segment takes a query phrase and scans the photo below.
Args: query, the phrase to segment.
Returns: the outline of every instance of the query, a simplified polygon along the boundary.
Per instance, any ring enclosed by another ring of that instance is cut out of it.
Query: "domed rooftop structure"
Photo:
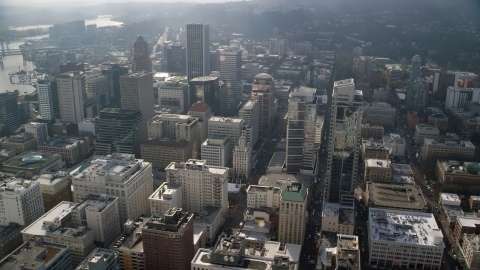
[[[136,41],[137,42],[146,42],[143,36],[142,35],[138,36],[138,37]]]
[[[22,158],[22,162],[25,164],[30,164],[35,163],[41,160],[42,160],[43,157],[41,155],[35,154],[37,155],[33,155]]]
[[[205,112],[209,110],[210,108],[210,106],[208,104],[201,101],[198,101],[193,104],[192,105],[189,109],[189,111],[201,112]]]
[[[255,77],[255,80],[273,80],[273,78],[270,74],[266,73],[259,73],[261,74],[257,74]]]

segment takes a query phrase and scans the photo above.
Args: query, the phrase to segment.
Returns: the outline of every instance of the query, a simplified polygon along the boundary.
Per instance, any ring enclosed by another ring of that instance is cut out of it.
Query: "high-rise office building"
[[[95,146],[95,150],[97,154],[107,155],[116,152],[126,153],[140,155],[140,145],[145,137],[143,129],[143,119],[140,111],[124,110],[116,108],[106,108],[100,112],[99,116],[95,117],[95,131],[96,137]]]
[[[414,82],[418,79],[419,79],[420,73],[421,62],[421,58],[419,55],[415,55],[414,57],[413,55],[411,62],[410,77],[409,81]]]
[[[50,80],[38,80],[36,86],[37,93],[38,97],[39,109],[41,118],[44,120],[51,120],[55,119],[54,110],[53,96],[52,85]]]
[[[198,77],[210,75],[210,52],[209,48],[210,44],[209,33],[209,24],[197,24],[187,24],[186,28],[187,40],[187,44],[186,48],[187,56],[186,60],[187,62],[187,77],[189,82],[193,79]]]
[[[414,81],[408,81],[406,88],[406,94],[405,101],[407,109],[411,111],[418,111],[426,108],[427,102],[427,97],[429,89],[428,90],[428,85],[424,79],[417,79]]]
[[[248,100],[250,101],[246,102],[239,112],[239,117],[244,119],[245,123],[252,127],[253,134],[252,135],[251,146],[253,147],[256,143],[258,139],[259,135],[259,102],[255,100]]]
[[[189,86],[185,77],[172,77],[162,83],[159,83],[158,88],[158,100],[160,105],[167,105],[167,102],[164,102],[164,100],[168,100],[168,104],[178,106],[181,113],[185,113],[191,104],[189,104]]]
[[[192,105],[188,111],[188,115],[198,118],[197,144],[197,145],[201,146],[202,143],[207,139],[208,135],[208,120],[212,115],[211,110],[209,105],[203,102],[199,101],[198,101],[193,104]]]
[[[135,220],[144,213],[148,213],[150,208],[148,198],[153,192],[153,187],[152,168],[151,164],[141,159],[136,159],[134,155],[118,153],[114,153],[91,161],[90,166],[86,168],[73,177],[72,184],[74,192],[74,199],[76,203],[80,203],[91,194],[97,195],[104,194],[118,198],[118,205],[120,221],[120,225],[125,223],[128,219]]]
[[[86,85],[87,97],[90,99],[95,100],[97,104],[99,109],[103,109],[110,104],[110,97],[108,85],[108,77],[104,75],[86,75]]]
[[[219,78],[215,76],[205,76],[192,79],[189,83],[190,99],[190,103],[192,104],[198,101],[204,102],[210,106],[212,113],[219,116],[223,116],[227,114],[227,95],[226,86],[224,82],[219,80]]]
[[[103,63],[102,66],[102,75],[107,76],[108,82],[108,86],[110,98],[111,103],[116,103],[120,102],[120,77],[127,74],[128,72],[128,67],[123,67],[116,63]]]
[[[144,251],[145,269],[160,269],[183,270],[187,270],[191,269],[190,263],[194,256],[193,235],[194,237],[193,223],[194,217],[193,213],[184,212],[181,208],[172,208],[167,211],[163,217],[152,216],[142,228],[142,234]]]
[[[272,127],[273,123],[274,113],[274,96],[275,92],[274,81],[273,77],[271,75],[264,73],[256,75],[252,84],[252,90],[251,99],[258,101],[259,105],[259,134],[267,135]]]
[[[233,150],[235,146],[238,142],[242,132],[242,128],[245,124],[243,119],[239,118],[234,118],[218,117],[214,116],[209,119],[208,130],[208,135],[209,137],[213,136],[218,135],[228,136],[230,140],[230,146],[229,153],[233,154]]]
[[[246,179],[249,177],[251,169],[251,152],[252,148],[250,144],[243,135],[241,136],[237,144],[234,149],[233,154],[233,160],[234,180],[241,179]]]
[[[33,136],[37,139],[37,146],[41,145],[49,140],[48,133],[48,128],[46,123],[35,122],[31,122],[25,125],[25,133],[31,134]]]
[[[221,49],[220,51],[219,62],[220,80],[222,80],[226,83],[227,91],[227,102],[228,114],[224,116],[232,116],[236,114],[238,106],[240,102],[241,92],[242,92],[241,81],[242,51],[238,49],[230,48],[226,49]]]
[[[293,244],[302,245],[305,236],[306,222],[306,214],[308,190],[303,183],[292,183],[286,187],[281,191],[279,215],[279,221],[278,240],[283,244]]]
[[[132,73],[124,75],[120,79],[121,103],[121,108],[125,110],[138,110],[142,113],[143,121],[143,126],[145,138],[147,134],[147,122],[155,116],[154,108],[153,85],[153,76],[151,72],[140,72],[138,73]]]
[[[353,204],[353,199],[352,194],[356,179],[360,144],[361,140],[361,127],[363,95],[361,90],[355,90],[354,79],[348,79],[335,82],[332,97],[332,105],[328,152],[327,171],[325,185],[325,198],[327,202],[347,204]]]
[[[302,86],[296,88],[289,94],[287,120],[286,153],[286,168],[289,173],[315,174],[317,167],[317,160],[315,154],[316,113],[316,89]]]
[[[22,225],[28,225],[33,222],[44,214],[44,208],[40,184],[39,182],[13,178],[5,182],[0,185],[0,226],[8,226],[10,222]]]
[[[35,181],[40,183],[45,211],[46,213],[63,201],[73,201],[73,195],[72,191],[71,186],[72,181],[70,176],[67,172],[63,171],[55,171],[57,172],[52,172],[40,174]]]
[[[222,216],[226,214],[228,206],[228,172],[229,168],[217,166],[209,166],[205,160],[192,159],[184,163],[177,163],[173,162],[165,168],[166,172],[166,182],[170,184],[178,184],[182,186],[182,208],[188,212],[201,213],[208,206],[213,206],[220,207]]]
[[[231,156],[230,150],[232,147],[230,144],[231,142],[228,136],[220,135],[213,135],[208,138],[202,143],[201,148],[201,155],[202,159],[207,161],[209,165],[210,164],[214,166],[219,166],[226,167],[230,164]]]
[[[87,101],[86,82],[86,78],[83,72],[74,71],[60,74],[56,76],[57,85],[60,110],[60,120],[63,122],[70,122],[76,124],[84,120],[85,116],[85,105]]]
[[[0,93],[0,130],[5,131],[14,132],[20,125],[20,120],[18,107],[17,100],[17,94],[13,92],[7,92],[5,93]]]
[[[165,46],[163,52],[166,54],[162,55],[165,58],[163,59],[167,66],[167,71],[170,72],[181,73],[185,73],[186,67],[186,48],[182,46],[168,44],[170,45]]]
[[[147,73],[152,72],[152,60],[151,62],[148,46],[148,42],[142,37],[144,36],[138,36],[138,37],[134,44],[134,56],[132,62],[132,70],[134,73],[143,71]]]

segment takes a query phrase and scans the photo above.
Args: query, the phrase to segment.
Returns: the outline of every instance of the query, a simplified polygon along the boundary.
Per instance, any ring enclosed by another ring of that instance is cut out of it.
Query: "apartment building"
[[[182,186],[180,185],[167,183],[163,182],[157,190],[154,191],[152,195],[148,198],[150,205],[150,213],[155,216],[162,217],[169,209],[174,208],[182,208]]]
[[[129,219],[135,219],[139,217],[144,213],[149,213],[149,206],[148,197],[153,193],[153,187],[152,168],[151,164],[141,159],[136,159],[133,154],[114,153],[114,154],[92,160],[89,166],[75,176],[72,181],[74,193],[74,199],[76,203],[80,203],[91,194],[105,194],[118,198],[120,225]]]
[[[423,269],[440,269],[442,264],[442,258],[445,247],[443,235],[432,213],[413,212],[387,209],[370,208],[368,216],[369,221],[367,225],[368,235],[369,263],[384,267],[400,268],[401,267]]]

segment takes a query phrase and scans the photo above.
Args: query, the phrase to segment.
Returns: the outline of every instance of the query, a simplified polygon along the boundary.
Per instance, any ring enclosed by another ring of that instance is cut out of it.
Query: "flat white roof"
[[[388,168],[390,167],[390,162],[386,159],[366,159],[367,165],[369,167]]]
[[[453,205],[455,205],[459,206],[461,202],[457,194],[449,193],[440,193],[440,195],[441,199],[444,204]]]
[[[370,208],[369,215],[369,223],[368,223],[370,234],[369,236],[371,241],[379,241],[394,242],[420,245],[444,247],[443,239],[443,235],[437,224],[435,219],[432,213],[415,212],[395,210],[386,209]]]
[[[63,219],[65,216],[70,214],[72,209],[75,207],[75,203],[71,202],[63,201],[57,205],[38,219],[22,230],[21,233],[32,235],[38,235],[43,236],[47,232],[47,228],[43,225],[45,221],[50,222],[54,221],[58,217],[59,220]]]

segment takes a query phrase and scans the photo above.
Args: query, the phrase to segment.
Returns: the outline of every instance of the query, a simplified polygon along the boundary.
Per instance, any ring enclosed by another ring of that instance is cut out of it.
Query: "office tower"
[[[108,85],[108,77],[104,75],[86,75],[86,85],[87,97],[96,101],[99,109],[103,109],[110,104],[110,97]]]
[[[259,133],[265,136],[269,133],[271,129],[273,124],[274,110],[274,96],[275,92],[274,81],[273,77],[271,75],[264,73],[256,75],[252,84],[252,88],[251,99],[256,100],[259,104]]]
[[[258,101],[254,100],[248,100],[240,110],[239,113],[239,118],[240,118],[244,119],[245,123],[252,127],[253,131],[251,144],[252,148],[256,143],[258,139],[259,129],[259,108]]]
[[[288,173],[298,173],[314,175],[317,169],[317,161],[315,153],[316,114],[316,89],[302,86],[296,88],[289,94],[287,118],[286,155],[286,168]]]
[[[4,93],[0,93],[0,130],[3,131],[14,132],[20,125],[20,121],[18,108],[17,101],[17,94],[13,92],[8,92],[8,91]]]
[[[208,130],[208,136],[210,137],[215,135],[219,135],[228,136],[231,141],[230,146],[229,152],[233,154],[233,150],[239,139],[241,135],[241,131],[244,124],[244,120],[240,118],[232,118],[218,117],[214,116],[209,119]]]
[[[445,108],[450,109],[462,109],[466,111],[469,111],[472,104],[480,102],[480,88],[469,88],[455,87],[449,86],[446,90],[446,95]]]
[[[85,117],[85,105],[87,101],[86,84],[86,80],[85,76],[83,72],[74,71],[60,74],[56,76],[57,85],[60,110],[60,117],[61,122],[70,122],[76,124],[82,121]]]
[[[96,133],[95,148],[96,154],[108,155],[117,152],[140,155],[140,145],[145,137],[143,127],[143,119],[140,111],[124,110],[116,108],[106,108],[100,112],[99,116],[95,117],[95,135]]]
[[[59,269],[72,270],[72,260],[69,245],[63,245],[47,242],[44,237],[34,236],[20,246],[13,252],[4,258],[0,260],[1,269],[27,269],[31,270],[54,269]]]
[[[114,63],[103,63],[102,66],[102,75],[106,76],[108,81],[108,86],[110,98],[111,103],[116,103],[120,102],[120,77],[124,75],[128,74],[128,67],[123,67],[118,64]]]
[[[146,136],[147,126],[146,122],[155,116],[154,108],[153,85],[153,78],[151,73],[139,72],[141,73],[132,73],[124,75],[120,79],[121,101],[121,108],[125,110],[139,110],[142,114],[144,125],[144,135]]]
[[[239,179],[246,179],[249,177],[251,169],[251,152],[252,148],[250,144],[243,135],[241,136],[237,144],[234,149],[233,154],[233,160],[234,180]]]
[[[194,217],[193,213],[183,212],[181,208],[172,208],[167,211],[163,217],[152,216],[142,228],[142,234],[144,250],[145,269],[159,269],[182,270],[191,270],[190,263],[194,256],[193,237],[193,223]]]
[[[144,36],[138,36],[138,37],[134,44],[134,56],[132,62],[132,70],[135,74],[136,73],[143,71],[143,72],[148,73],[152,72],[152,60],[151,62],[148,46],[148,41],[147,43],[143,37]]]
[[[171,105],[177,106],[182,114],[185,113],[191,104],[189,104],[189,86],[187,81],[185,77],[171,77],[163,83],[158,85],[158,103],[161,105],[168,105],[173,106]],[[168,101],[168,103],[164,103],[164,99]]]
[[[11,178],[0,185],[0,226],[7,226],[12,222],[21,225],[28,225],[33,222],[44,214],[44,209],[41,190],[40,183],[23,179]]]
[[[220,50],[215,50],[210,52],[210,61],[211,61],[210,65],[211,71],[219,71],[220,69]]]
[[[219,166],[226,167],[230,164],[231,156],[230,149],[232,148],[230,140],[228,136],[220,135],[212,135],[207,138],[201,145],[201,158],[206,161],[210,164],[214,166]]]
[[[47,80],[38,80],[36,86],[37,93],[38,97],[39,109],[41,118],[44,120],[51,120],[55,119],[54,111],[53,94],[51,81]],[[58,95],[57,98],[58,100]]]
[[[418,79],[415,81],[408,81],[406,88],[406,95],[405,100],[406,106],[409,111],[418,111],[421,109],[425,109],[427,104],[428,85],[424,79]]]
[[[182,46],[176,45],[167,45],[167,46],[164,50],[164,56],[163,54],[164,59],[163,59],[167,66],[167,72],[181,73],[185,73],[186,69],[186,48]]]
[[[129,219],[135,220],[143,214],[149,212],[149,206],[148,197],[153,193],[153,188],[152,167],[150,163],[146,162],[142,159],[135,159],[135,156],[130,154],[115,153],[91,161],[90,166],[81,171],[73,178],[72,182],[74,193],[74,199],[76,203],[80,203],[91,194],[99,195],[104,194],[118,198],[120,224],[124,224]]]
[[[73,71],[81,72],[85,73],[85,64],[83,63],[77,63],[75,60],[77,59],[70,59],[73,61],[69,61],[65,63],[63,63],[59,65],[59,69],[60,73],[75,72]],[[71,53],[72,57],[75,57],[75,53]]]
[[[353,206],[353,200],[350,196],[354,189],[357,172],[358,160],[360,144],[363,96],[361,90],[355,90],[354,79],[347,79],[335,82],[332,97],[332,105],[328,152],[327,171],[325,185],[325,200],[328,202],[346,204],[351,202]]]
[[[227,91],[227,102],[228,114],[224,116],[234,116],[237,112],[237,108],[239,104],[242,90],[241,85],[241,73],[242,51],[238,49],[229,48],[227,49],[221,49],[220,51],[219,62],[220,80],[222,80],[226,83]]]
[[[84,200],[77,204],[77,206],[71,210],[73,225],[75,227],[84,225],[91,229],[92,229],[96,246],[106,248],[110,247],[121,234],[120,227],[118,198],[113,197],[103,194],[97,195],[89,194]]]
[[[208,135],[208,120],[211,116],[211,110],[209,105],[203,102],[199,101],[198,101],[191,105],[191,106],[187,114],[192,116],[198,118],[197,144],[197,145],[201,146],[202,143],[207,139]]]
[[[85,36],[86,29],[85,26],[85,21],[83,20],[78,20],[76,21],[69,21],[67,24],[68,35],[72,35]]]
[[[163,182],[159,187],[149,198],[150,206],[150,214],[160,217],[164,215],[168,210],[175,207],[180,209],[182,206],[182,185],[171,184]]]
[[[292,183],[283,189],[281,193],[279,215],[279,223],[278,240],[284,245],[288,243],[293,244],[302,245],[305,236],[307,199],[308,195],[308,190],[303,183]]]
[[[219,81],[219,78],[214,76],[204,76],[195,78],[189,81],[190,96],[190,103],[192,104],[198,101],[204,102],[210,106],[213,114],[220,116],[223,116],[227,114],[227,94],[224,83]]]
[[[189,115],[171,114],[161,114],[152,118],[148,123],[148,137],[153,139],[162,140],[160,139],[181,140],[185,140],[188,144],[188,150],[191,156],[196,158],[198,150],[201,146],[197,145],[198,138],[198,122],[197,118],[193,117]]]
[[[172,163],[165,168],[166,172],[166,182],[170,184],[182,185],[182,208],[188,212],[201,213],[208,206],[215,206],[221,208],[221,216],[225,215],[228,207],[228,172],[229,168],[225,167],[213,166],[208,165],[207,161],[192,159],[184,163]]]
[[[420,76],[421,58],[419,55],[415,55],[414,57],[413,55],[411,62],[410,77],[409,81],[411,82],[415,82]]]
[[[31,122],[25,125],[25,133],[27,133],[35,137],[37,141],[37,147],[42,144],[48,141],[49,141],[48,132],[48,127],[46,123],[35,122]]]
[[[187,43],[186,50],[187,56],[186,60],[187,64],[187,77],[189,82],[193,79],[198,77],[210,75],[210,52],[209,48],[210,44],[209,35],[209,24],[187,24],[186,29],[187,39]]]
[[[58,171],[54,172],[49,172],[39,175],[36,181],[40,183],[45,211],[46,212],[50,211],[55,206],[63,201],[73,201],[73,195],[72,191],[71,186],[72,181],[70,176],[67,172],[63,171]]]
[[[141,145],[141,157],[146,161],[151,162],[154,169],[163,170],[166,166],[172,162],[184,162],[192,158],[192,145],[187,141],[183,139],[178,139],[162,138],[160,139],[150,138],[143,141]]]

